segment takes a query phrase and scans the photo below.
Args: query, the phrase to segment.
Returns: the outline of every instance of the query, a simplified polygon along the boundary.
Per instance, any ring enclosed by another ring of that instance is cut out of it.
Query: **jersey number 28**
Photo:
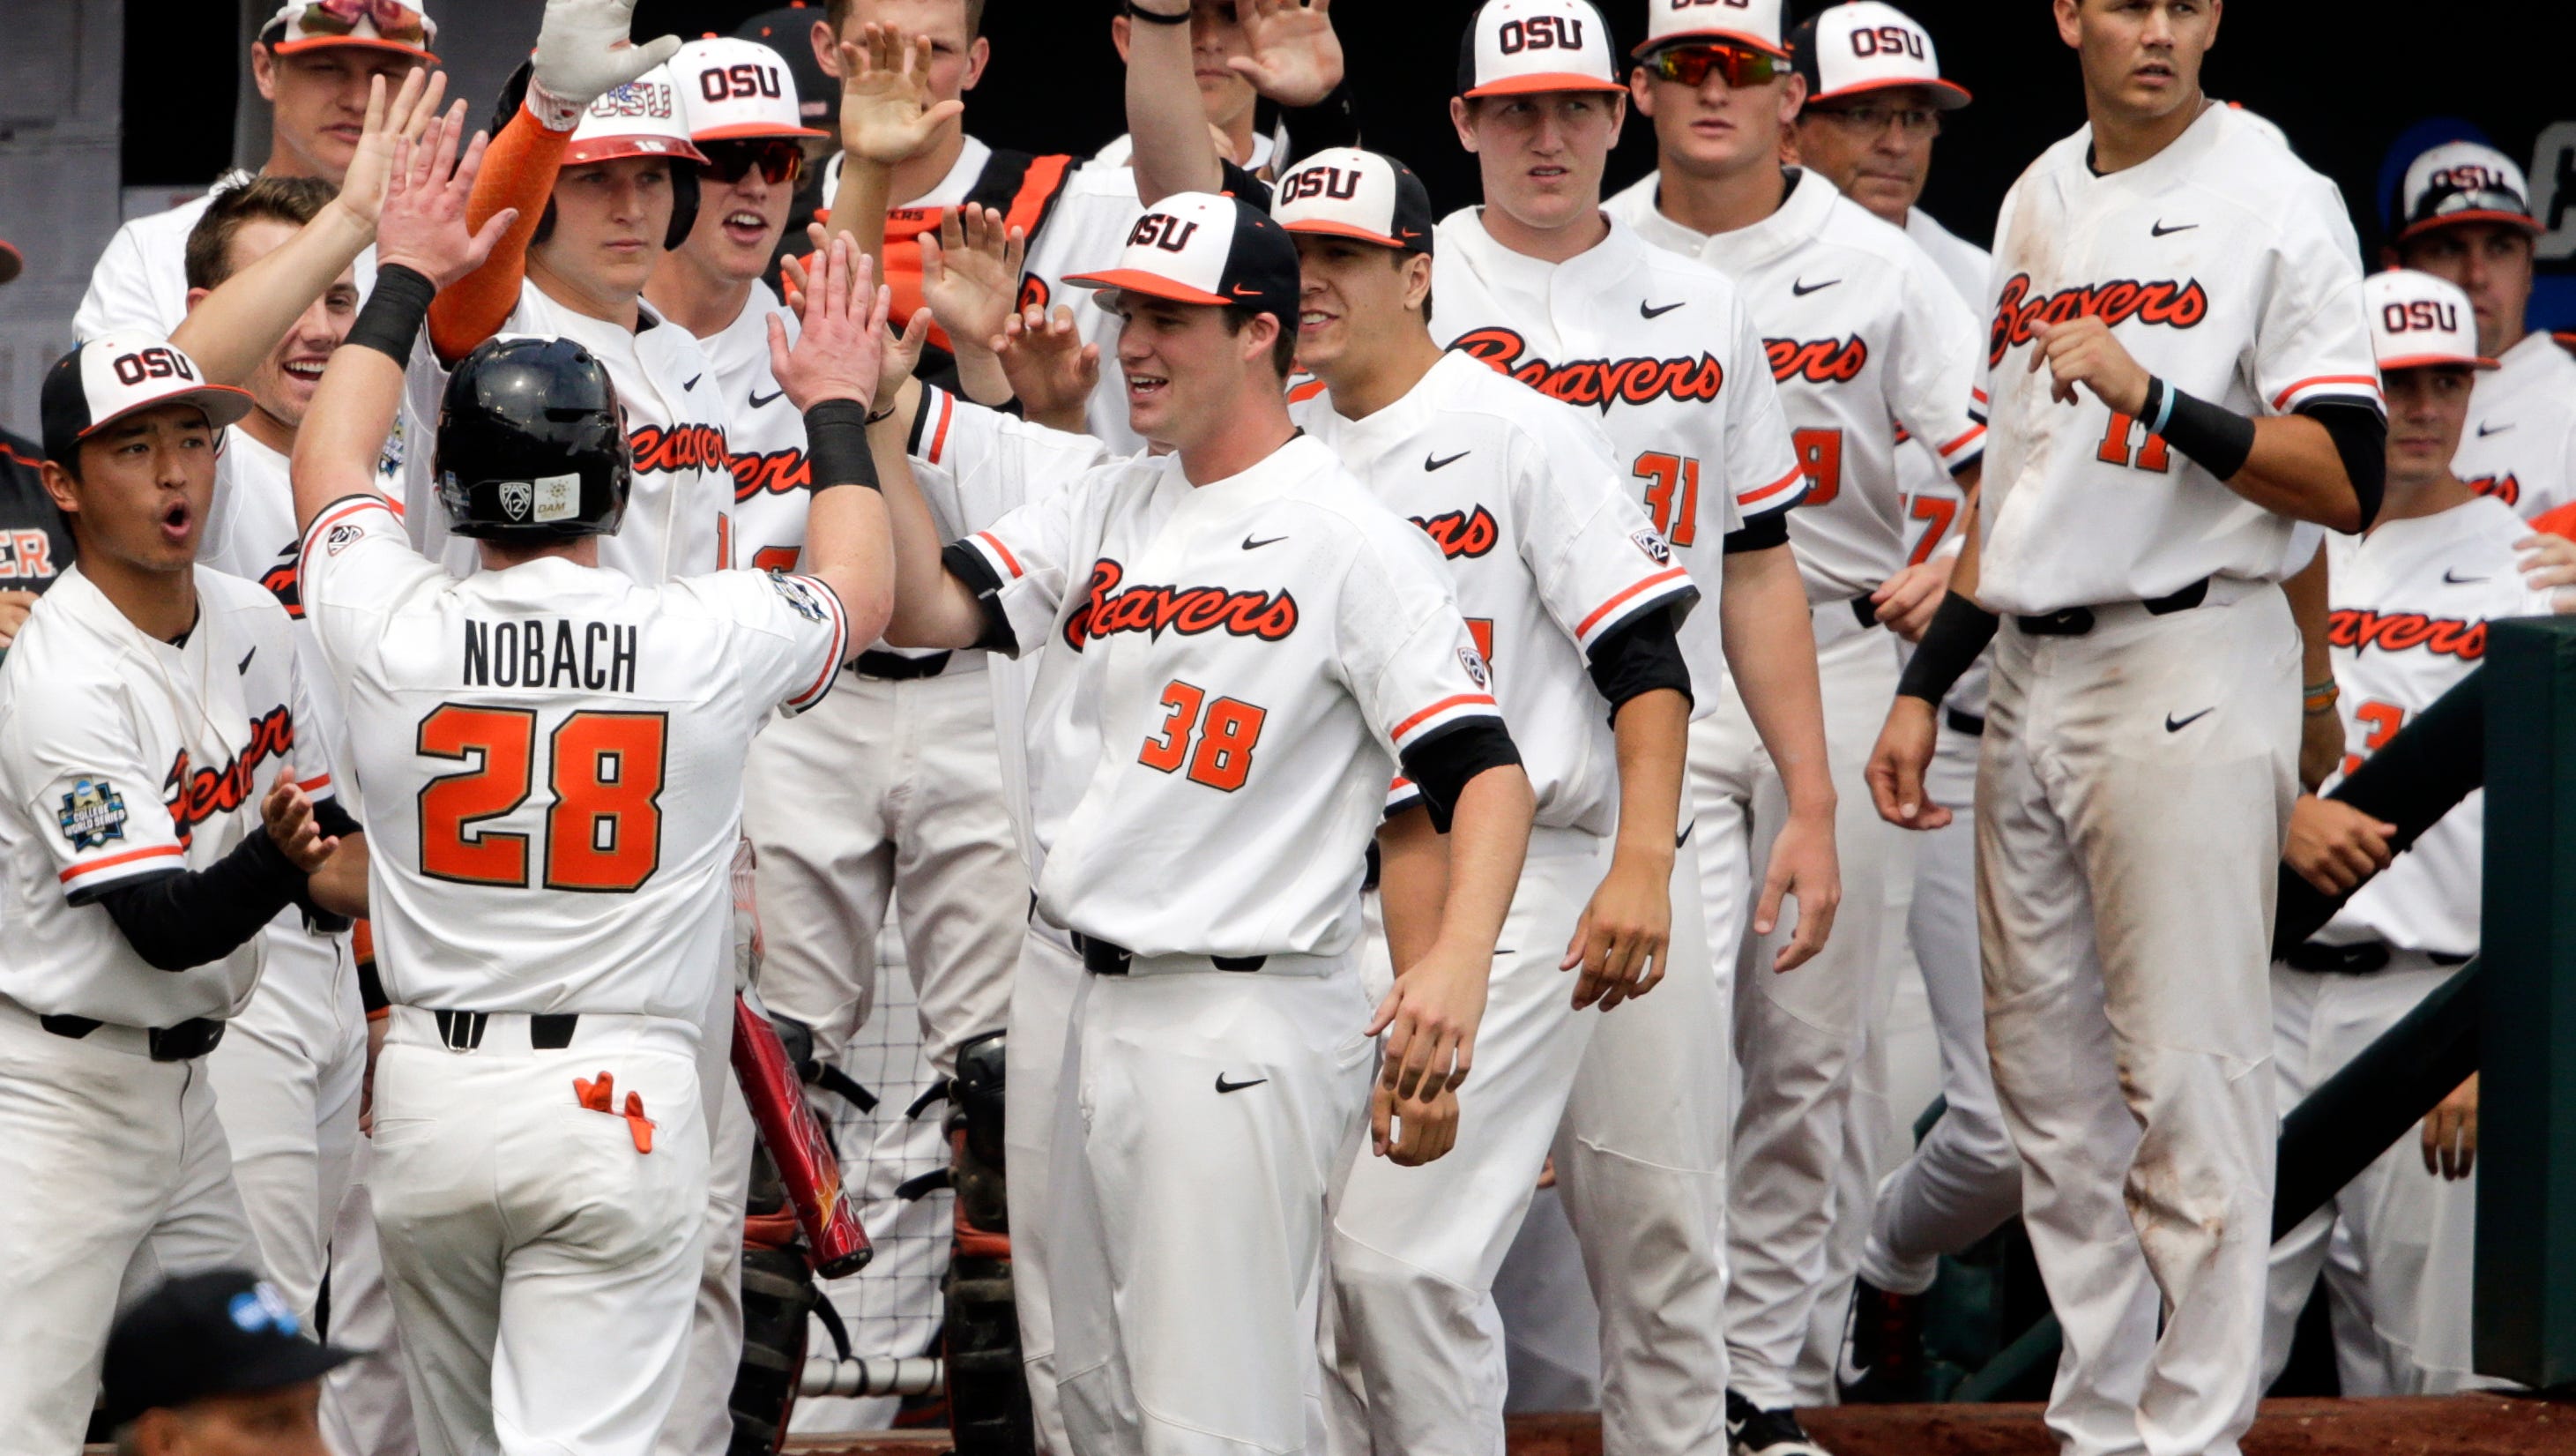
[[[532,880],[530,835],[479,829],[481,823],[513,812],[527,801],[537,778],[537,715],[530,710],[450,704],[433,709],[419,724],[416,749],[424,756],[465,762],[468,767],[425,784],[418,798],[421,870],[432,878],[477,885],[618,893],[638,890],[658,868],[661,825],[658,799],[665,785],[666,714],[582,710],[569,715],[547,738],[545,776],[552,803],[546,815],[541,880]]]

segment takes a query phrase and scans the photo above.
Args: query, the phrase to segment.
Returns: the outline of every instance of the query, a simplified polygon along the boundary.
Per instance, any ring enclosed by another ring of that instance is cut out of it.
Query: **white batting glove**
[[[591,102],[670,59],[682,42],[670,34],[637,46],[628,39],[636,0],[548,0],[541,24],[527,100],[530,109],[549,130],[570,132]]]

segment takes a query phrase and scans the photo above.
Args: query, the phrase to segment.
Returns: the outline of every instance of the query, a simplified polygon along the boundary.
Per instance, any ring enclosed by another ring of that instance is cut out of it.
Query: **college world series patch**
[[[128,811],[120,794],[106,780],[81,777],[63,797],[58,815],[59,826],[75,852],[97,848],[124,837]]]
[[[811,621],[820,622],[827,620],[829,613],[824,603],[819,600],[813,587],[804,579],[773,571],[767,574],[769,582],[794,610]]]

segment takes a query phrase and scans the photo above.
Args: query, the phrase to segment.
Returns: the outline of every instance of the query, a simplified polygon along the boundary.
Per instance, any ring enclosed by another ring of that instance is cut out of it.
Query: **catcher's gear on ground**
[[[803,1231],[815,1272],[827,1278],[843,1277],[864,1267],[874,1253],[852,1203],[844,1198],[838,1162],[822,1128],[805,1101],[803,1085],[773,1029],[766,1020],[737,997],[732,1055],[735,1071],[765,1148],[776,1167],[789,1202]]]
[[[958,1456],[1028,1456],[1035,1451],[1035,1436],[1013,1295],[1005,1179],[1004,1127],[1005,1033],[997,1030],[965,1041],[958,1049],[958,1072],[950,1085],[947,1127],[952,1147],[951,1182],[955,1192],[955,1234],[944,1292],[946,1308],[944,1335],[952,1429]]]
[[[632,484],[632,466],[621,409],[604,364],[572,340],[518,337],[486,340],[460,361],[446,386],[436,433],[432,469],[451,533],[462,537],[530,543],[617,532]]]
[[[755,1148],[745,1227],[742,1272],[744,1331],[742,1356],[730,1404],[734,1433],[727,1456],[770,1456],[782,1448],[804,1373],[810,1314],[822,1318],[842,1360],[851,1359],[847,1336],[836,1312],[815,1283],[784,1186],[766,1152]]]

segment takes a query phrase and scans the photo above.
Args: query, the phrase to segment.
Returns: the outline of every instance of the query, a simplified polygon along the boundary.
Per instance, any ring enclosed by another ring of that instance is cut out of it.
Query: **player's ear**
[[[1132,20],[1123,13],[1112,18],[1111,29],[1113,43],[1123,63],[1129,60],[1132,32]]]
[[[2080,15],[2082,0],[2052,0],[2053,14],[2062,43],[2071,48],[2081,48],[2081,24]]]
[[[47,493],[57,507],[67,515],[78,515],[78,479],[73,469],[60,462],[48,460],[40,464],[40,477]]]
[[[276,65],[275,54],[267,44],[255,42],[251,49],[251,71],[260,96],[273,104],[276,97]]]
[[[1793,72],[1786,78],[1781,97],[1781,123],[1784,131],[1793,130],[1806,98],[1807,84],[1803,76]]]
[[[1479,150],[1473,127],[1473,103],[1465,97],[1452,97],[1449,102],[1450,116],[1462,148],[1472,154]]]
[[[841,75],[836,34],[827,20],[817,19],[809,29],[809,43],[818,64],[826,75],[838,79]]]
[[[967,53],[968,65],[960,87],[961,91],[970,91],[975,88],[989,63],[991,47],[988,38],[978,35],[971,42]]]
[[[1415,253],[1405,256],[1403,265],[1406,273],[1404,299],[1405,307],[1410,310],[1417,309],[1427,317],[1430,313],[1430,303],[1434,272],[1434,260],[1430,254]]]
[[[1650,118],[1654,116],[1650,78],[1644,66],[1632,67],[1629,79],[1629,90],[1640,113]]]
[[[205,297],[209,296],[212,290],[200,287],[190,287],[185,294],[185,311],[192,312]]]

